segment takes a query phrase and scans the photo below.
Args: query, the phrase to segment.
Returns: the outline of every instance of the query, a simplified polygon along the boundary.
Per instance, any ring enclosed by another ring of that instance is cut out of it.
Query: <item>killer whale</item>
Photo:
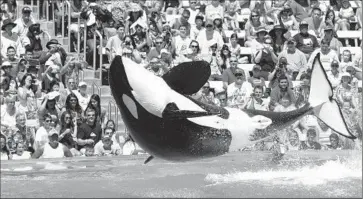
[[[272,132],[279,131],[307,114],[313,114],[334,130],[344,136],[352,139],[356,138],[349,131],[337,103],[332,97],[332,88],[320,63],[318,54],[314,62],[311,85],[316,87],[311,90],[309,101],[304,107],[293,111],[281,113],[265,111],[249,110],[241,110],[233,108],[224,108],[206,104],[197,101],[187,96],[198,91],[207,80],[210,74],[210,68],[208,62],[200,61],[183,63],[173,68],[161,78],[156,76],[141,66],[126,58],[116,56],[111,64],[109,72],[109,81],[112,94],[121,112],[122,118],[132,138],[147,152],[151,155],[145,162],[150,161],[154,156],[171,161],[187,161],[223,155],[228,152],[237,150],[252,143],[249,139],[249,135],[256,129],[267,129]]]

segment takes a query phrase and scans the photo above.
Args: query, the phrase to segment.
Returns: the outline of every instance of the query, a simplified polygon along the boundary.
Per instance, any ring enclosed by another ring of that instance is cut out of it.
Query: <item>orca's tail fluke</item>
[[[348,128],[343,116],[340,108],[337,102],[333,97],[333,90],[331,85],[320,61],[320,53],[318,53],[313,63],[312,70],[310,89],[309,102],[312,107],[314,107],[313,113],[317,117],[323,122],[327,125],[333,130],[342,135],[348,138],[355,139],[356,137],[352,135]]]

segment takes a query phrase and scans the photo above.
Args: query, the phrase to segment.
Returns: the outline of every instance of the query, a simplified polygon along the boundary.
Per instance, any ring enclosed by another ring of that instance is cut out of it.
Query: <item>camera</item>
[[[281,69],[285,67],[287,65],[284,63],[279,63],[279,68],[281,68]]]
[[[130,41],[126,41],[125,44],[126,45],[131,45],[131,42]]]

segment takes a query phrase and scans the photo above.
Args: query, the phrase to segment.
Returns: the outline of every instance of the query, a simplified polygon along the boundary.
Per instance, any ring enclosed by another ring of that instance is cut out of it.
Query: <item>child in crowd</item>
[[[312,128],[307,131],[307,141],[305,142],[303,142],[302,147],[303,150],[319,150],[321,149],[321,145],[317,142],[315,141],[317,134],[316,130]]]
[[[348,50],[344,50],[342,54],[341,61],[339,65],[340,72],[344,73],[345,72],[346,72],[347,67],[350,66],[354,66],[353,62],[352,61],[352,56],[350,51]]]
[[[329,136],[330,142],[330,143],[331,144],[327,145],[327,149],[330,150],[339,150],[343,149],[343,147],[340,140],[338,135],[334,133]]]
[[[300,143],[298,132],[292,129],[291,128],[288,132],[288,139],[286,143],[287,143],[286,146],[287,146],[287,150],[294,151],[301,150],[301,141]]]
[[[285,96],[286,97],[281,98],[279,102],[276,107],[275,106],[274,112],[286,112],[295,110],[296,108],[294,104],[292,104],[290,98]]]
[[[31,156],[30,152],[26,151],[25,148],[24,143],[20,142],[16,144],[16,150],[15,154],[13,154],[12,158],[13,160],[17,160],[30,159],[31,157]]]
[[[85,153],[82,155],[80,156],[85,157],[91,157],[95,155],[95,151],[93,147],[89,146],[85,146]]]

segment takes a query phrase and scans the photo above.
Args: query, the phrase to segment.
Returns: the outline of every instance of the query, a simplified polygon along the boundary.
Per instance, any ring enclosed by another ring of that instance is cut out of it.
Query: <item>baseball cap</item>
[[[295,44],[296,42],[294,38],[292,37],[290,37],[287,42],[287,44]]]
[[[334,59],[331,63],[331,66],[338,66],[339,68],[339,62],[335,60]]]
[[[54,100],[55,98],[60,96],[60,93],[57,91],[54,91],[50,92],[46,95],[48,95],[48,100]]]
[[[83,81],[81,82],[80,82],[78,86],[80,87],[85,86],[87,86],[87,83]]]
[[[236,68],[235,73],[242,73],[243,75],[244,71],[242,69],[238,68]]]
[[[53,136],[54,134],[59,135],[59,132],[57,130],[53,129],[51,129],[48,134],[48,136]]]
[[[300,26],[306,25],[307,27],[309,25],[308,22],[307,22],[304,20],[302,20],[299,25]]]
[[[23,13],[31,13],[32,11],[32,9],[30,7],[26,6],[27,7],[23,7],[22,12]]]
[[[163,48],[162,50],[161,48],[160,54],[167,53],[165,54],[170,54],[170,53],[167,49]]]
[[[341,76],[341,77],[348,76],[346,77],[351,77],[351,75],[347,72],[343,72]]]
[[[12,64],[8,61],[6,61],[2,63],[1,68],[6,67],[12,67]]]
[[[352,66],[347,66],[346,71],[346,72],[355,71],[355,68]]]
[[[105,140],[111,140],[111,139],[110,135],[106,134],[107,135],[104,135],[102,139]]]

